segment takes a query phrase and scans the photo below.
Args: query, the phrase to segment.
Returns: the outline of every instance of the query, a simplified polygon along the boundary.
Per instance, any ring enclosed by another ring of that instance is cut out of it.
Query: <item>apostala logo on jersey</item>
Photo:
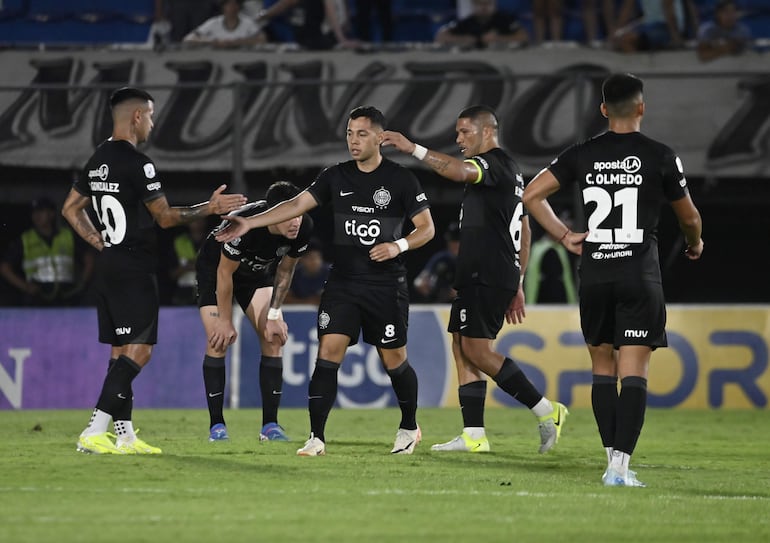
[[[391,195],[389,191],[383,187],[377,189],[373,195],[373,200],[375,204],[378,208],[382,209],[387,207],[391,201]]]
[[[600,172],[604,170],[622,170],[630,174],[634,174],[640,170],[642,164],[640,159],[635,156],[629,156],[620,161],[594,162],[594,170]]]
[[[89,186],[92,192],[99,192],[120,193],[120,184],[116,182],[106,182],[109,175],[109,169],[106,164],[102,164],[97,169],[89,170],[88,175],[89,179],[99,178],[99,181],[89,181]]]
[[[107,164],[101,164],[97,169],[89,170],[88,175],[89,179],[98,178],[102,181],[104,181],[108,178],[109,172],[109,168]]]

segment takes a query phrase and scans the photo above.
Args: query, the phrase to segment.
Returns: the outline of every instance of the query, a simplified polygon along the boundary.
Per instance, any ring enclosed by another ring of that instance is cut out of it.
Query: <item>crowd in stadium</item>
[[[205,45],[217,47],[281,46],[315,50],[413,44],[463,48],[486,47],[516,47],[569,42],[627,52],[695,47],[700,40],[719,41],[723,50],[733,54],[742,51],[752,39],[770,39],[770,1],[764,0],[413,0],[145,0],[133,2],[78,0],[59,2],[52,0],[6,0],[0,4],[0,45],[15,47],[107,45],[122,42],[153,47],[185,47]],[[701,57],[705,61],[715,57],[713,50]]]

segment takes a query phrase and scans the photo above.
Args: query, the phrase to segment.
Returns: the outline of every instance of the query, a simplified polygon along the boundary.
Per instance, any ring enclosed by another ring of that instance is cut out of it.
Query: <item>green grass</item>
[[[86,411],[0,411],[0,542],[95,541],[140,542],[203,541],[212,543],[250,541],[355,542],[472,541],[480,543],[569,541],[680,542],[727,541],[737,543],[770,541],[770,433],[766,429],[766,411],[650,410],[632,465],[649,488],[604,488],[599,481],[606,462],[590,410],[573,409],[558,447],[546,455],[537,455],[538,435],[533,417],[523,410],[488,409],[487,426],[492,448],[490,454],[432,453],[429,445],[455,436],[461,423],[457,409],[423,409],[418,413],[425,439],[413,456],[389,456],[398,419],[396,410],[333,410],[328,424],[327,457],[301,458],[294,455],[308,428],[306,410],[281,410],[281,421],[295,441],[288,443],[258,443],[259,410],[227,411],[231,442],[207,443],[207,414],[202,410],[138,410],[134,418],[145,440],[164,449],[161,456],[98,456],[75,453],[75,439],[91,414]]]

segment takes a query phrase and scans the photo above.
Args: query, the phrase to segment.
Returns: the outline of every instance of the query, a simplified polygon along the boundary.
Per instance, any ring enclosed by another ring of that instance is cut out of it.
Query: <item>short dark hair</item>
[[[297,186],[290,182],[286,181],[279,181],[272,184],[267,190],[265,198],[269,207],[271,208],[282,202],[293,198],[298,195],[301,191]]]
[[[349,119],[351,120],[363,117],[369,119],[372,125],[376,125],[384,129],[386,125],[386,119],[382,112],[373,106],[359,106],[352,110],[349,115]]]
[[[113,108],[123,102],[134,99],[154,102],[154,98],[146,91],[132,87],[123,87],[113,92],[110,98],[110,107]]]
[[[630,100],[643,93],[643,83],[641,79],[629,73],[614,74],[605,79],[602,86],[602,92],[603,100],[606,105],[618,105]]]
[[[482,120],[485,117],[492,119],[494,128],[498,128],[499,124],[498,118],[494,109],[485,105],[474,105],[462,110],[458,116],[458,119],[467,118],[475,122]]]
[[[720,11],[729,6],[737,6],[736,1],[734,0],[718,0],[715,5],[714,10],[716,12]]]

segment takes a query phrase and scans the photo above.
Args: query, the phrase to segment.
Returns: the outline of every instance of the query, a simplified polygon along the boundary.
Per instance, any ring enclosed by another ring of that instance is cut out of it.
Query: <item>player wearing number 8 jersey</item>
[[[628,466],[642,428],[646,407],[648,367],[652,351],[667,344],[665,329],[666,313],[658,256],[657,229],[661,204],[668,200],[677,218],[687,243],[686,256],[691,259],[699,258],[703,249],[700,215],[689,195],[681,161],[670,148],[639,133],[645,109],[642,81],[631,74],[615,74],[603,82],[602,114],[609,119],[609,131],[569,148],[534,178],[525,190],[524,201],[532,216],[570,251],[580,256],[580,311],[582,331],[592,360],[592,404],[600,436],[607,454],[608,466],[602,481],[609,486],[643,486]],[[554,213],[546,199],[561,187],[574,184],[579,186],[588,228],[586,232],[572,233]],[[621,380],[620,394],[617,389],[618,375]]]
[[[538,417],[541,442],[539,452],[543,453],[551,449],[558,440],[567,410],[561,403],[549,401],[537,390],[514,361],[492,350],[492,344],[506,319],[512,323],[521,323],[525,315],[523,290],[519,286],[528,260],[530,239],[529,223],[521,201],[523,177],[514,159],[498,145],[498,120],[494,111],[486,106],[472,106],[459,114],[456,124],[457,140],[465,161],[414,144],[400,133],[386,131],[384,142],[425,162],[435,171],[450,180],[466,184],[460,215],[460,243],[454,287],[458,294],[452,305],[448,330],[452,335],[452,347],[460,386],[458,391],[464,425],[462,434],[451,441],[433,446],[434,451],[489,452],[489,445],[484,426],[484,412],[487,382],[484,374],[491,376],[501,389],[528,407]]]
[[[97,148],[68,195],[61,212],[77,233],[100,252],[96,265],[94,285],[99,325],[99,341],[112,345],[107,375],[91,419],[78,441],[77,449],[82,452],[116,454],[154,454],[162,452],[137,438],[132,421],[132,381],[149,361],[157,336],[159,303],[156,270],[157,248],[155,223],[164,228],[186,223],[207,215],[226,213],[244,204],[245,196],[222,194],[226,187],[222,184],[212,195],[210,201],[190,207],[170,207],[152,161],[136,149],[137,145],[147,140],[153,127],[154,100],[147,92],[134,88],[121,88],[111,95],[110,104],[114,126],[112,136]],[[117,439],[114,444],[107,429],[112,418]],[[86,210],[91,204],[99,225],[95,226]]]
[[[346,133],[347,144],[352,160],[340,163],[321,172],[312,185],[297,196],[253,217],[229,217],[231,224],[217,235],[217,240],[227,242],[255,228],[277,223],[324,204],[330,204],[333,209],[334,231],[334,262],[318,308],[318,354],[309,387],[310,438],[296,453],[301,456],[319,456],[325,454],[325,425],[337,395],[339,370],[348,346],[356,344],[360,333],[365,342],[375,347],[390,378],[401,412],[401,419],[391,454],[412,454],[421,437],[416,418],[418,387],[417,375],[407,359],[408,292],[403,252],[424,245],[434,236],[434,226],[427,198],[414,174],[394,162],[383,157],[380,150],[385,119],[380,111],[370,105],[354,108],[349,115]],[[415,228],[405,236],[403,230],[407,218]]]

